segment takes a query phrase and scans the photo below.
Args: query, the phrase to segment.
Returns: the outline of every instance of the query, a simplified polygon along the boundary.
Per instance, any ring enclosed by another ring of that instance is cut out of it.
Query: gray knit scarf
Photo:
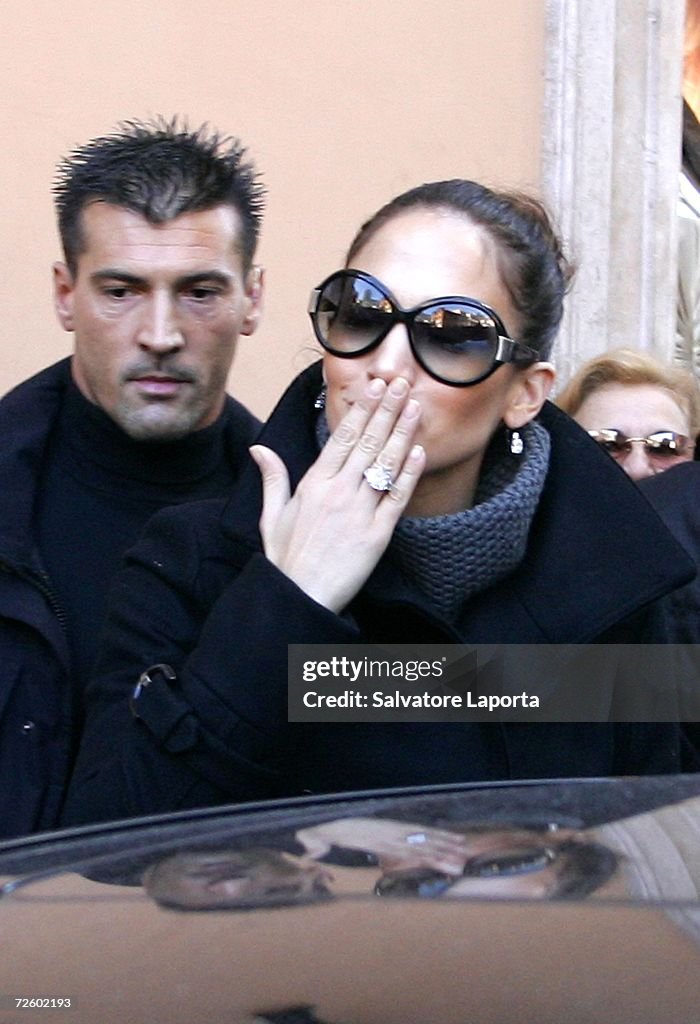
[[[436,610],[450,622],[454,622],[467,600],[475,594],[490,587],[513,571],[523,559],[530,527],[544,483],[549,461],[550,437],[545,428],[532,422],[521,433],[524,443],[523,456],[514,456],[507,451],[503,434],[500,430],[494,442],[501,442],[503,450],[496,456],[493,447],[478,484],[473,507],[453,514],[424,518],[405,517],[400,520],[389,545],[389,554],[425,595]]]
[[[516,569],[524,557],[530,526],[543,488],[548,467],[551,442],[547,430],[540,424],[532,422],[520,431],[524,444],[522,456],[514,456],[507,449],[504,431],[498,431],[485,457],[473,507],[456,513],[426,518],[406,517],[400,519],[386,554],[397,563],[404,575],[418,587],[438,614],[449,622],[455,622],[465,602],[475,594],[493,585]],[[321,446],[329,436],[325,417],[322,413],[317,424],[317,438]]]

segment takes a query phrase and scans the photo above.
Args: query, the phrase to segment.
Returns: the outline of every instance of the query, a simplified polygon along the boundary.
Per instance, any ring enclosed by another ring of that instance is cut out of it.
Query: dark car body
[[[48,1020],[82,1024],[109,1022],[229,1022],[445,1024],[590,1024],[646,1024],[700,1021],[700,904],[693,895],[700,872],[700,777],[689,776],[436,788],[250,805],[93,827],[8,842],[0,846],[2,957],[0,964],[0,1021]],[[399,858],[438,848],[445,833],[465,843],[514,834],[535,836],[533,851],[516,846],[499,859],[470,856],[458,878],[478,878],[507,890],[473,897],[450,893],[455,877],[421,866],[416,875],[434,880],[409,895],[378,895],[378,879],[390,875]],[[584,894],[510,896],[507,889],[514,877],[527,886],[554,863],[563,834],[614,849],[615,865],[608,878]],[[237,903],[221,893],[240,880],[211,875],[228,857],[245,858],[262,849],[270,862],[309,866],[323,882],[298,899],[281,885],[272,898]],[[195,904],[184,905],[153,882],[163,865],[193,864],[199,857],[210,873],[203,888],[195,880]]]

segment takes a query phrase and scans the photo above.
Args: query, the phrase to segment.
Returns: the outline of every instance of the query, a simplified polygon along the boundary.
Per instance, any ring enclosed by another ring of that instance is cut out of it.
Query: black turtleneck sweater
[[[126,549],[133,544],[147,519],[162,507],[193,500],[225,496],[236,477],[248,444],[252,443],[257,421],[230,399],[215,424],[172,442],[135,441],[127,436],[100,408],[87,401],[72,382],[68,389],[47,456],[36,512],[40,551],[53,588],[65,614],[77,685],[82,689],[89,678],[106,609],[108,587]],[[236,422],[235,444],[231,444],[233,418]]]

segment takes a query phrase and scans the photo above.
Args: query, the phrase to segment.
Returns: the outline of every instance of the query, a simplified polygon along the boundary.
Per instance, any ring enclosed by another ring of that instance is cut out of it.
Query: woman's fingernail
[[[373,398],[378,398],[383,394],[386,388],[385,382],[379,378],[374,378],[367,387],[367,394]]]
[[[410,399],[407,404],[404,411],[404,416],[409,419],[416,418],[420,412],[420,405],[418,401],[414,399]]]
[[[400,397],[406,394],[408,390],[408,382],[403,378],[400,377],[393,380],[392,381],[389,387],[389,392],[396,397]]]

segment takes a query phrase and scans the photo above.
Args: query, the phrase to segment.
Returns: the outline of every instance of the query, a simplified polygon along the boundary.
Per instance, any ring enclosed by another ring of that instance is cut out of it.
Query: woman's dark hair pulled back
[[[446,181],[422,184],[393,199],[370,218],[359,230],[348,251],[346,266],[352,266],[355,256],[384,224],[405,211],[415,208],[435,209],[463,215],[476,225],[482,227],[494,242],[499,271],[515,308],[520,315],[522,324],[517,340],[539,352],[542,358],[548,358],[563,312],[563,299],[574,270],[563,253],[561,243],[542,204],[535,198],[519,192],[496,191],[470,180],[453,179]]]

